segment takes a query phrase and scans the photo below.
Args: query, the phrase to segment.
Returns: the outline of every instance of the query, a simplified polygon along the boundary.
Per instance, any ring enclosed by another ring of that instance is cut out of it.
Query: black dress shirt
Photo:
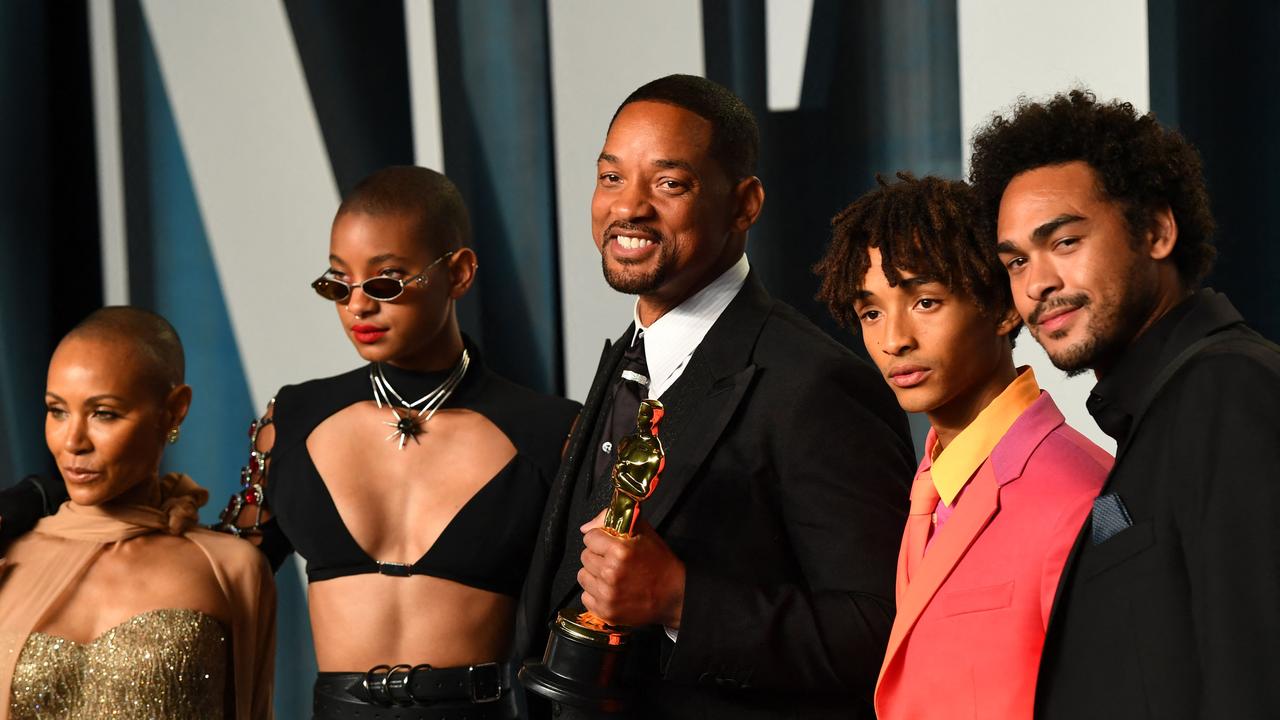
[[[1102,428],[1118,442],[1117,462],[1102,493],[1117,495],[1128,513],[1129,525],[1095,544],[1087,521],[1067,563],[1048,630],[1037,691],[1037,718],[1272,718],[1280,707],[1280,409],[1280,351],[1248,328],[1224,295],[1203,289],[1179,305],[1130,346],[1092,392],[1087,407]],[[1211,335],[1215,340],[1192,353],[1172,376],[1166,370],[1192,345]]]

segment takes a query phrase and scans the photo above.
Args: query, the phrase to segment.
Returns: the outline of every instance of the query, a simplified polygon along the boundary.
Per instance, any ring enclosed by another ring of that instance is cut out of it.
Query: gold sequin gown
[[[218,620],[194,610],[168,609],[142,613],[111,629],[87,645],[43,633],[32,633],[19,656],[12,685],[11,716],[13,720],[81,720],[91,718],[105,720],[220,720],[224,717],[226,673],[230,657],[226,629]]]

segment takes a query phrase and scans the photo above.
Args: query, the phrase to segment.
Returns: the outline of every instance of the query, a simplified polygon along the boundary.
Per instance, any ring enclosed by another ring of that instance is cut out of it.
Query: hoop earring
[[[168,443],[172,445],[176,443],[179,439],[180,435],[180,428],[176,426],[168,431],[166,438]]]

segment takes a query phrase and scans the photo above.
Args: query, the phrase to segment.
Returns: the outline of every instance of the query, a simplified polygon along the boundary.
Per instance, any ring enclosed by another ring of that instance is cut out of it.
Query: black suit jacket
[[[704,338],[677,382],[662,398],[667,409],[661,430],[668,459],[659,487],[641,511],[687,567],[686,594],[678,643],[673,645],[660,628],[650,628],[636,640],[630,670],[641,701],[635,717],[856,717],[870,714],[870,700],[892,621],[895,565],[915,462],[906,419],[879,375],[790,307],[770,298],[754,273]],[[553,576],[562,556],[581,554],[581,540],[565,548],[566,526],[584,519],[567,517],[574,483],[584,462],[591,462],[602,408],[626,342],[607,346],[549,499],[518,622],[517,657],[540,657],[554,612],[576,600],[580,587],[553,598]]]
[[[1280,490],[1280,353],[1247,328],[1225,297],[1205,289],[1168,314],[1139,339],[1095,389],[1088,406],[1102,428],[1118,440],[1117,462],[1102,493],[1118,494],[1133,523],[1098,544],[1092,540],[1093,519],[1086,523],[1066,564],[1047,634],[1037,688],[1037,718],[1160,718],[1272,718],[1280,715]],[[1161,373],[1189,347],[1192,354],[1141,413]],[[1193,348],[1204,337],[1215,338],[1211,345]]]

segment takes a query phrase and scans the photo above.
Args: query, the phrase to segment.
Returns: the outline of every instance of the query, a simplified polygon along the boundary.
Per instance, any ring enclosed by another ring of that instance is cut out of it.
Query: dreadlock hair
[[[994,223],[1004,191],[1014,176],[1029,170],[1076,161],[1086,162],[1098,176],[1100,196],[1119,205],[1135,243],[1152,227],[1153,211],[1169,206],[1178,226],[1178,238],[1171,255],[1185,288],[1195,288],[1211,270],[1216,253],[1212,243],[1215,227],[1199,155],[1189,141],[1177,131],[1160,125],[1152,113],[1138,114],[1131,103],[1116,101],[1102,103],[1088,90],[1075,89],[1039,103],[1021,97],[1009,117],[997,116],[975,134],[970,177],[987,220]]]
[[[984,315],[1000,319],[1013,305],[1009,282],[978,210],[976,197],[967,183],[928,176],[918,179],[907,171],[895,173],[900,182],[890,183],[877,173],[877,187],[857,199],[832,219],[832,238],[824,257],[812,268],[823,280],[817,298],[826,303],[832,316],[844,327],[859,329],[854,306],[870,266],[869,249],[880,250],[883,271],[891,286],[901,283],[903,271],[936,279],[953,292],[973,301]],[[1018,329],[1009,334],[1011,343]]]

